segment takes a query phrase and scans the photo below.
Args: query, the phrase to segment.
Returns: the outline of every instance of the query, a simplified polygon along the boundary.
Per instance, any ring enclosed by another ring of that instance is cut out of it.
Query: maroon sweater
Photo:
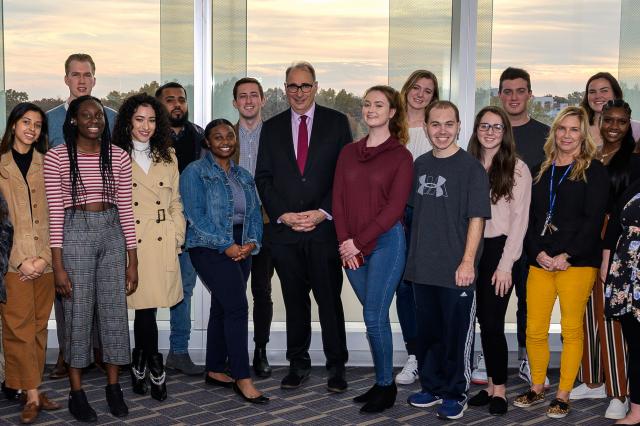
[[[353,238],[355,246],[365,255],[370,254],[375,247],[377,238],[388,230],[402,218],[412,185],[413,175],[413,160],[410,152],[393,137],[376,147],[366,148],[367,136],[344,147],[340,153],[336,168],[333,191],[332,213],[339,243]]]

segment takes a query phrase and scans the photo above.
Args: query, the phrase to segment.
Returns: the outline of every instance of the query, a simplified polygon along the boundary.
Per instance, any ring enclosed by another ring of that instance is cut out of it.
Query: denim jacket
[[[233,199],[232,190],[226,173],[215,161],[211,153],[207,152],[204,157],[189,164],[182,173],[180,177],[180,190],[184,207],[184,213],[188,223],[185,244],[186,249],[194,247],[205,247],[217,250],[221,253],[234,244],[233,233]],[[242,186],[245,195],[246,209],[243,226],[242,244],[255,243],[256,247],[252,254],[258,254],[261,244],[263,228],[260,204],[253,179],[248,171],[232,163],[230,172]]]

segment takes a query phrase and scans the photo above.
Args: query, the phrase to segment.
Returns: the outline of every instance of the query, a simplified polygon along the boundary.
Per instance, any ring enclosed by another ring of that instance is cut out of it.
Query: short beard
[[[175,118],[171,115],[169,115],[169,120],[171,128],[172,127],[183,127],[188,121],[188,111],[187,111],[179,118]]]

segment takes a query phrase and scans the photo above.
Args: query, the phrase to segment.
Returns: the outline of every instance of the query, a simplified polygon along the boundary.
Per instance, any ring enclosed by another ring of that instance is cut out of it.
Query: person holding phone
[[[374,86],[366,91],[362,108],[363,118],[369,129],[369,134],[362,139],[346,146],[342,151],[337,162],[333,188],[333,213],[341,258],[349,280],[363,308],[363,314],[374,362],[376,381],[373,387],[364,394],[354,398],[354,402],[365,402],[360,412],[380,412],[393,406],[397,392],[392,372],[392,337],[389,319],[389,308],[404,269],[406,248],[404,230],[401,222],[409,195],[413,174],[412,156],[405,146],[408,140],[407,122],[401,96],[395,89],[387,86]]]

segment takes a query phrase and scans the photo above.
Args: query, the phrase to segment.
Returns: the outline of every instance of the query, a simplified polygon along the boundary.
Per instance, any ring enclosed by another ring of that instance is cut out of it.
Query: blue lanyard
[[[557,196],[557,190],[565,178],[572,168],[574,163],[572,162],[564,173],[555,187],[555,191],[553,185],[555,170],[555,160],[552,164],[550,181],[549,186],[549,208],[546,219],[546,224],[550,224]]]

